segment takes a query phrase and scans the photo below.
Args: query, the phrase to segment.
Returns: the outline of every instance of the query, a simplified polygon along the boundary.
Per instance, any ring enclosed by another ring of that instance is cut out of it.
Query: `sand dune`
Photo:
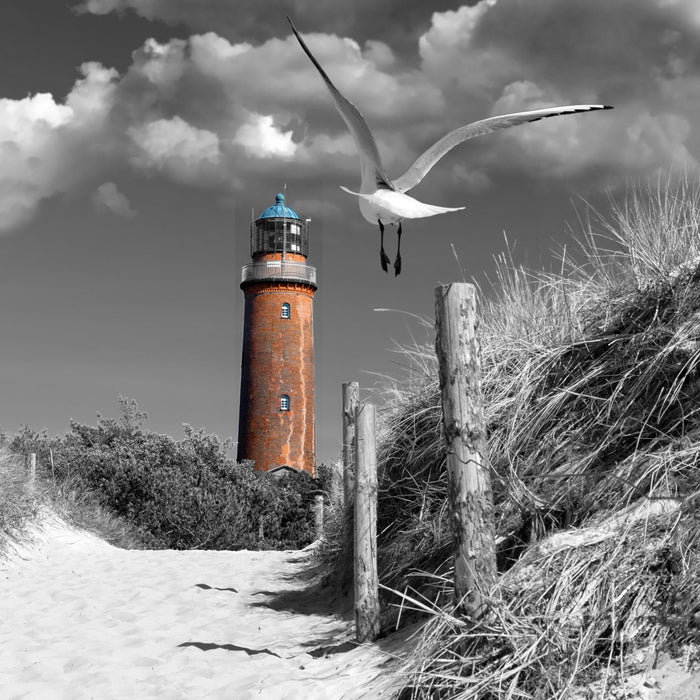
[[[234,700],[292,698],[381,698],[389,657],[377,644],[351,648],[352,624],[336,616],[312,612],[294,592],[304,587],[303,574],[309,555],[299,552],[131,551],[117,549],[89,534],[72,528],[53,516],[32,531],[33,545],[14,545],[0,563],[0,697],[77,700],[84,698],[229,698]]]

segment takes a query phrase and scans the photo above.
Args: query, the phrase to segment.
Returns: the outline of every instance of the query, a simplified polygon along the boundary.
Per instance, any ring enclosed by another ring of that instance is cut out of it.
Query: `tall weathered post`
[[[455,601],[468,616],[478,618],[485,612],[485,600],[496,581],[496,566],[493,504],[487,454],[483,402],[481,388],[481,352],[476,330],[476,290],[472,284],[457,283],[436,287],[436,352],[438,356],[444,431],[447,448],[448,487],[454,551]]]
[[[343,480],[344,492],[344,502],[346,506],[351,502],[354,489],[353,476],[354,468],[355,410],[359,403],[359,382],[347,382],[342,385],[343,400],[342,415],[342,428],[343,432],[342,439]]]
[[[356,435],[355,497],[355,520],[354,587],[356,638],[359,643],[375,640],[380,632],[376,537],[377,493],[376,439],[375,428],[375,407],[370,404],[359,404],[355,410]]]

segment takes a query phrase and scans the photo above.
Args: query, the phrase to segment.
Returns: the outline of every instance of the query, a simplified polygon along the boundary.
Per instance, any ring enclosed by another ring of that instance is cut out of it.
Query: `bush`
[[[36,452],[39,465],[53,481],[77,480],[95,493],[105,507],[135,524],[152,547],[181,549],[277,549],[302,547],[310,543],[314,537],[312,505],[317,486],[305,472],[279,481],[253,469],[250,464],[240,465],[227,458],[231,443],[185,425],[185,440],[179,441],[143,430],[142,423],[147,416],[134,401],[121,397],[122,418],[118,420],[99,417],[95,427],[72,422],[70,432],[62,438],[51,439],[25,426],[11,441],[11,447],[18,453]]]

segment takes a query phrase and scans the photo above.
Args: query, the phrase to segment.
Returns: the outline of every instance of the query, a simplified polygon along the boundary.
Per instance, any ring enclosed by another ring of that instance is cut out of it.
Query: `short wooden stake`
[[[493,503],[486,447],[486,440],[481,382],[480,348],[476,332],[476,290],[472,284],[457,283],[436,287],[436,349],[438,360],[442,403],[444,434],[447,446],[448,490],[454,547],[455,601],[469,617],[481,617],[486,609],[485,601],[496,582],[496,566]]]
[[[36,453],[29,453],[27,460],[27,475],[29,484],[33,485],[35,483],[36,473]]]
[[[347,382],[342,385],[343,402],[342,411],[342,452],[343,472],[344,502],[346,506],[351,503],[354,492],[354,486],[353,475],[355,467],[354,447],[355,429],[355,410],[359,403],[359,382]]]
[[[355,488],[354,587],[356,638],[359,643],[375,640],[380,631],[378,588],[376,531],[377,501],[377,478],[375,416],[375,407],[370,404],[359,404],[355,410],[356,442]]]
[[[314,497],[315,534],[315,539],[318,540],[322,539],[324,534],[324,496],[319,494]]]

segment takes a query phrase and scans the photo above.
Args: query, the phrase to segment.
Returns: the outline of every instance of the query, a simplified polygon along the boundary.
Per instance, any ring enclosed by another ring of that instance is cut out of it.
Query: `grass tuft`
[[[8,446],[0,446],[0,557],[6,551],[8,543],[24,540],[32,523],[40,519],[42,511],[48,509],[70,524],[93,533],[113,545],[124,549],[142,549],[151,544],[148,534],[140,531],[125,519],[113,514],[100,503],[99,495],[88,489],[79,479],[67,479],[56,481],[38,470],[34,482],[30,482],[25,457],[14,453]]]
[[[678,652],[700,641],[700,548],[693,512],[700,499],[700,188],[686,179],[631,192],[606,220],[593,211],[584,223],[583,242],[575,260],[564,254],[560,273],[532,273],[501,256],[490,289],[481,289],[480,334],[482,349],[482,378],[496,516],[499,576],[489,616],[477,625],[455,616],[451,602],[452,561],[437,367],[432,340],[400,349],[406,375],[387,381],[378,453],[380,471],[378,560],[385,599],[393,608],[386,625],[396,625],[427,616],[419,652],[404,667],[406,698],[558,698],[596,677],[605,686],[628,674],[627,652],[646,645]]]
[[[37,514],[39,506],[39,501],[33,488],[28,484],[24,460],[15,455],[8,448],[0,446],[0,555],[5,548],[9,539],[17,539],[21,537],[29,523]]]

